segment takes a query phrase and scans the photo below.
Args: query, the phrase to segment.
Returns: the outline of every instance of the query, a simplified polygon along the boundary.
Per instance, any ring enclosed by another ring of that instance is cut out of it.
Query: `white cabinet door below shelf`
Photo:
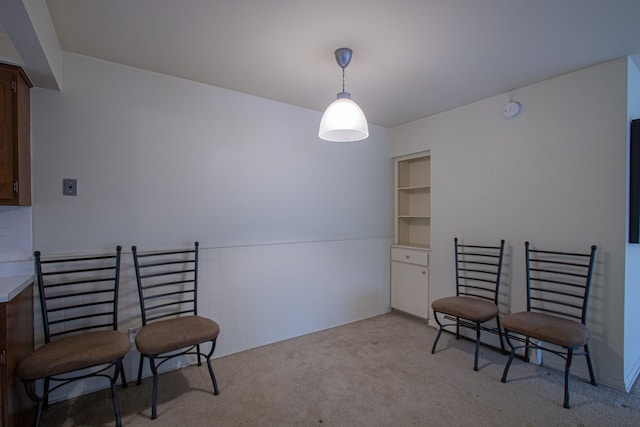
[[[428,268],[425,266],[393,261],[391,263],[391,307],[398,310],[423,318],[428,320]]]

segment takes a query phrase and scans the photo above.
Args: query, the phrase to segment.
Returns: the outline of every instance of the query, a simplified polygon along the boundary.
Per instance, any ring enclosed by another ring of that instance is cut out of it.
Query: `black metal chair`
[[[117,330],[118,298],[121,247],[117,246],[115,254],[68,258],[42,259],[40,251],[34,252],[36,278],[39,291],[44,331],[44,345],[37,349],[18,366],[16,373],[25,385],[27,394],[37,404],[34,425],[39,426],[43,408],[47,408],[50,394],[57,389],[72,382],[92,377],[104,377],[109,379],[116,426],[122,426],[116,388],[117,377],[121,376],[123,388],[127,386],[122,360],[131,348],[128,338]],[[43,380],[42,394],[38,394],[36,384],[37,380]],[[56,385],[51,388],[51,381],[56,381]]]
[[[569,383],[571,363],[574,355],[585,355],[592,385],[597,386],[588,345],[591,336],[586,324],[587,306],[596,251],[596,246],[591,246],[590,253],[573,253],[531,249],[529,242],[525,242],[527,286],[527,311],[508,315],[503,318],[503,325],[507,341],[511,349],[510,355],[503,372],[502,383],[506,382],[508,373],[517,349],[525,348],[524,359],[529,362],[529,349],[533,348],[551,352],[565,359],[564,386],[564,408],[570,408],[570,398]],[[513,341],[519,339],[523,341],[523,345],[514,345]],[[556,348],[551,348],[543,343],[553,344]],[[584,351],[576,352],[581,347]],[[519,334],[520,338],[511,334]]]
[[[456,296],[447,297],[436,300],[432,303],[434,318],[439,326],[438,332],[431,351],[434,355],[437,344],[444,329],[452,326],[456,326],[456,339],[460,338],[460,326],[476,330],[474,367],[474,371],[478,371],[478,362],[481,330],[497,333],[500,339],[501,349],[505,352],[504,344],[500,324],[498,301],[505,241],[501,240],[499,245],[495,246],[477,245],[460,245],[457,236],[454,240],[455,252],[456,284]],[[493,328],[485,327],[484,323],[496,318],[497,327]],[[439,312],[446,319],[454,323],[442,323],[438,316]]]
[[[214,351],[220,328],[216,322],[198,315],[197,293],[198,287],[198,241],[193,249],[139,253],[136,246],[132,247],[142,318],[142,326],[136,336],[136,346],[140,353],[140,359],[137,384],[141,384],[144,358],[148,358],[153,377],[152,404],[152,419],[157,418],[157,405],[158,367],[170,359],[190,354],[197,355],[197,364],[201,366],[201,357],[205,357],[212,382],[215,396],[219,394],[217,382],[211,364],[211,357]],[[210,342],[210,349],[207,353],[201,352],[200,345]]]

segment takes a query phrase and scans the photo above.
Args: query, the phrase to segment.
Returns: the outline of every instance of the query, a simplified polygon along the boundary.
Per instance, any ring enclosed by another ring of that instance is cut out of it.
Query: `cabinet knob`
[[[407,259],[410,259],[410,255],[405,255],[406,260]]]
[[[422,275],[425,275],[426,273],[426,271],[422,271]]]

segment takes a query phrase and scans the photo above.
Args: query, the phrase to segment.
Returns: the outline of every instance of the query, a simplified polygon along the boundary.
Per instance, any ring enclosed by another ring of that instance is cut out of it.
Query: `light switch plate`
[[[63,179],[63,195],[70,196],[77,196],[77,179]]]

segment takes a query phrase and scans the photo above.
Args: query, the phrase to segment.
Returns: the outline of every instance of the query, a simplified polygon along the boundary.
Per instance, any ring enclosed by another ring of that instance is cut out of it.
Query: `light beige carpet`
[[[562,408],[563,373],[515,360],[507,384],[500,382],[506,356],[487,348],[482,348],[478,372],[472,371],[474,343],[444,333],[435,356],[429,353],[436,331],[421,321],[392,313],[385,315],[213,360],[213,364],[220,388],[220,395],[214,397],[206,366],[186,368],[160,375],[158,418],[150,421],[151,378],[145,379],[141,385],[118,390],[124,426],[472,426],[640,426],[640,396],[635,393],[625,394],[603,386],[594,387],[574,376],[571,389],[572,409]],[[101,426],[115,424],[109,394],[107,390],[53,405],[43,416],[43,426]]]

